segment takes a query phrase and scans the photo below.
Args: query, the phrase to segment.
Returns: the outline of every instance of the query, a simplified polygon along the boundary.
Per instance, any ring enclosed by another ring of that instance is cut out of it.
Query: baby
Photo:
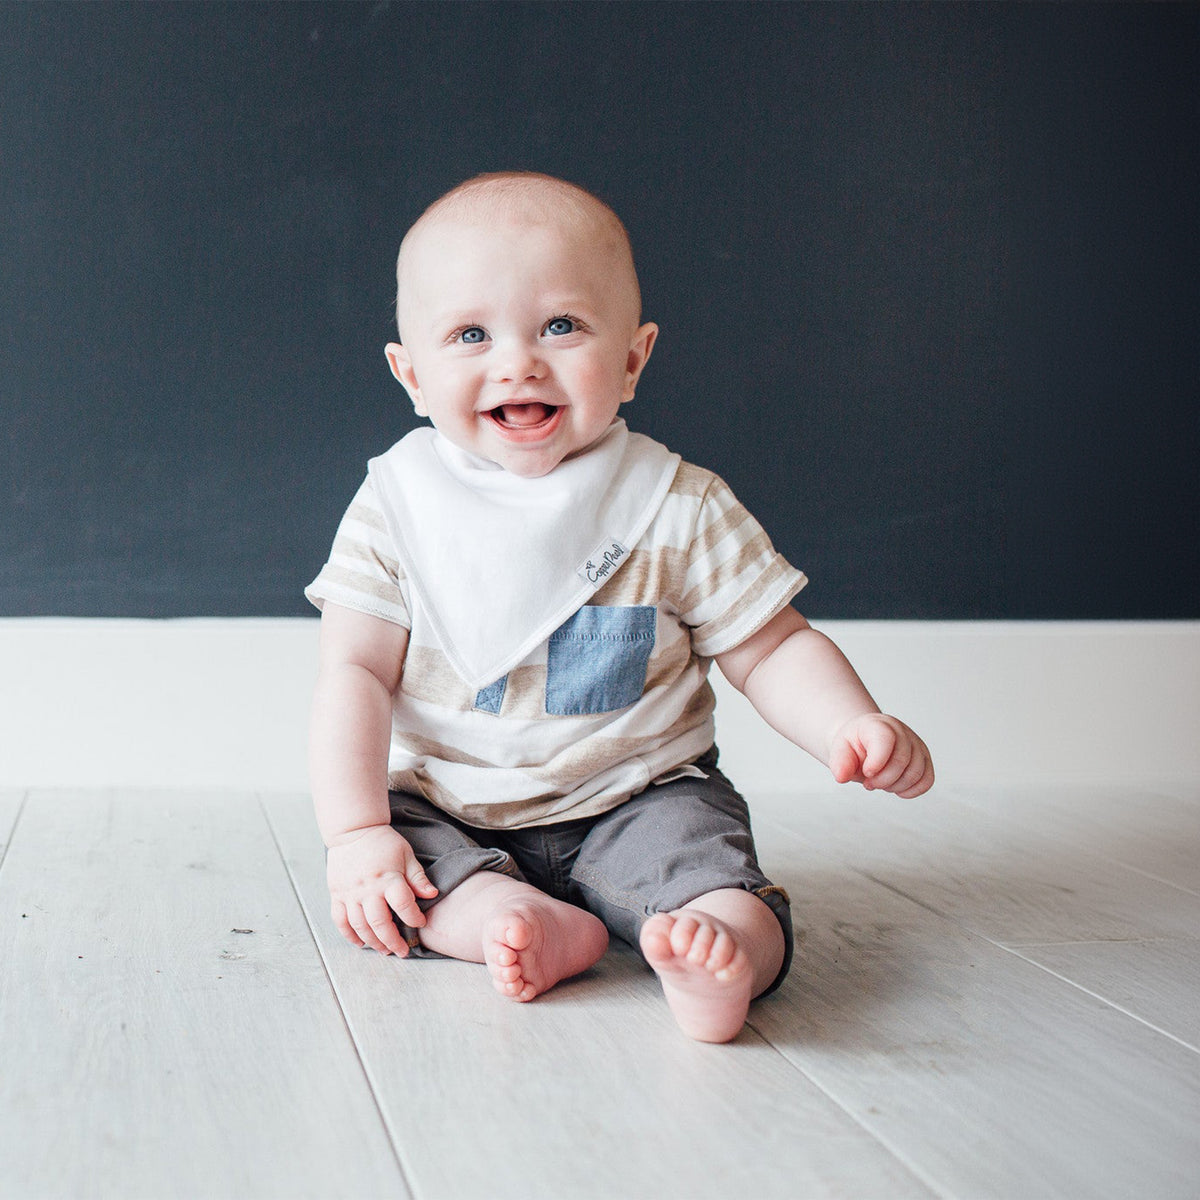
[[[388,363],[420,415],[430,420],[375,460],[339,528],[329,560],[306,594],[322,610],[319,671],[311,724],[311,784],[326,857],[333,919],[347,940],[386,953],[484,962],[498,991],[522,1002],[591,967],[606,951],[610,931],[641,948],[680,1027],[693,1038],[721,1043],[738,1035],[752,1001],[780,984],[793,952],[788,897],[759,870],[745,803],[717,767],[709,670],[712,660],[772,727],[826,763],[836,779],[915,798],[934,782],[929,751],[915,732],[879,710],[841,652],[789,605],[805,582],[720,479],[628,429],[617,413],[632,398],[659,331],[643,319],[629,237],[613,211],[585,190],[542,174],[504,173],[470,179],[430,206],[403,239],[397,269],[399,342],[387,345]]]

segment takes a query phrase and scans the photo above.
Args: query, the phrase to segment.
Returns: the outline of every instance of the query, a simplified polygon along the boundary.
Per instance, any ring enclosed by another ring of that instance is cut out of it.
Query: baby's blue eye
[[[463,343],[470,344],[478,344],[485,340],[486,336],[485,331],[479,327],[470,327],[463,330],[460,334],[460,339]]]
[[[562,336],[570,333],[574,331],[576,327],[574,321],[566,317],[560,317],[549,322],[546,328],[547,333],[556,336]]]

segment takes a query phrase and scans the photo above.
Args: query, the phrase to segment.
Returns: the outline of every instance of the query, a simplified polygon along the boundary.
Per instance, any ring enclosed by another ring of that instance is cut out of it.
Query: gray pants
[[[716,765],[715,747],[694,764],[706,777],[686,777],[650,787],[612,810],[597,817],[514,830],[480,829],[461,823],[416,794],[391,792],[391,824],[407,839],[440,895],[435,900],[418,902],[425,911],[480,869],[495,871],[530,884],[556,898],[585,909],[601,919],[610,932],[636,947],[642,925],[650,915],[677,909],[712,891],[729,888],[751,891],[766,903],[780,922],[786,945],[784,964],[768,991],[776,989],[787,973],[793,953],[793,936],[788,895],[764,876],[758,866],[747,805]],[[415,957],[442,957],[420,946],[416,929],[401,926]]]

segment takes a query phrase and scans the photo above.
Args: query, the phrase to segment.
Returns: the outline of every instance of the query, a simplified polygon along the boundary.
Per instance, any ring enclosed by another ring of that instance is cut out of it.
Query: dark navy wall
[[[443,189],[479,170],[524,166],[567,176],[601,193],[624,217],[636,244],[648,315],[663,333],[628,420],[726,477],[812,582],[800,606],[813,617],[976,618],[1200,617],[1198,228],[1200,10],[1195,6],[887,5],[760,3],[492,3],[116,4],[2,3],[0,11],[0,615],[282,615],[308,613],[300,589],[316,572],[366,462],[415,423],[386,367],[394,253],[405,226]]]

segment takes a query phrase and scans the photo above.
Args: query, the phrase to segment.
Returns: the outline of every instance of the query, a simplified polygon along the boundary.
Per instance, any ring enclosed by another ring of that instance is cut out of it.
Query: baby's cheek
[[[611,391],[614,384],[619,386],[625,377],[604,364],[592,362],[580,368],[577,378],[578,384],[592,394],[601,395]]]

